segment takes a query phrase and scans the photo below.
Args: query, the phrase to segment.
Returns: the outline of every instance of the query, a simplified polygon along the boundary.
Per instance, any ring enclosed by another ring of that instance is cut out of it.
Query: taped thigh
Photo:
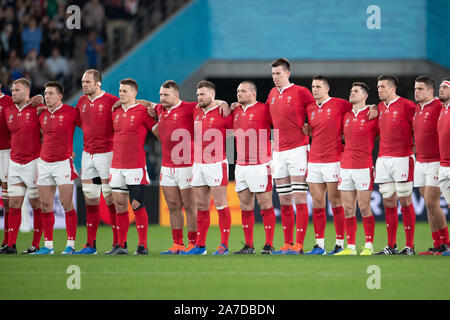
[[[24,197],[26,193],[27,188],[23,186],[15,185],[10,185],[12,186],[8,186],[8,192],[10,197]]]
[[[101,186],[97,184],[89,184],[85,183],[87,184],[82,184],[82,190],[86,198],[92,199],[96,199],[100,197],[101,191]]]
[[[34,199],[39,197],[39,195],[38,188],[36,187],[31,187],[29,188],[28,189],[28,195],[30,199]]]
[[[276,190],[279,195],[279,196],[288,195],[292,194],[293,190],[292,189],[292,185],[290,184],[286,184],[282,185],[278,185],[276,186]]]
[[[379,184],[379,191],[383,198],[386,199],[387,199],[393,196],[396,191],[396,184],[393,182],[389,182],[387,183]]]
[[[395,185],[396,191],[398,196],[401,197],[405,197],[410,196],[413,190],[413,182],[396,182]]]
[[[103,195],[104,199],[105,199],[110,195],[112,194],[112,189],[109,184],[101,184],[101,191]]]
[[[292,185],[292,191],[293,193],[298,192],[304,193],[308,192],[309,188],[307,183],[305,182],[293,182]]]

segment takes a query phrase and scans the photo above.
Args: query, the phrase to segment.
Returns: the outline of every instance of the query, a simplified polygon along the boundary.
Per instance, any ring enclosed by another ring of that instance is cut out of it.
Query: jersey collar
[[[256,105],[257,101],[256,100],[253,104],[247,105],[245,108],[242,104],[241,106],[244,112],[246,112],[247,109],[255,105]]]
[[[435,98],[424,104],[420,103],[418,104],[420,107],[422,111],[426,106],[427,106],[432,103],[436,100],[437,100],[439,99],[435,97]]]
[[[104,95],[105,93],[104,89],[101,94],[97,96],[93,99],[92,99],[88,96],[87,96],[90,101],[93,102]]]
[[[332,97],[329,97],[329,98],[320,104],[319,105],[316,101],[316,105],[320,108],[322,108],[323,105],[332,99]]]
[[[289,88],[294,85],[294,83],[290,83],[290,84],[282,88],[281,89],[277,87],[277,89],[281,95],[283,92],[283,91]]]
[[[173,110],[177,108],[181,105],[182,101],[180,100],[181,101],[177,104],[173,106],[168,109],[163,108],[169,113]]]
[[[122,104],[121,106],[124,111],[125,112],[126,112],[132,108],[137,107],[135,106],[139,105],[137,102],[136,104],[129,106],[126,110]]]
[[[397,96],[397,98],[390,102],[388,103],[390,104],[386,104],[383,100],[384,105],[388,108],[390,107],[390,105],[397,101],[400,97],[401,96]]]
[[[216,106],[206,111],[205,112],[203,108],[201,108],[204,114],[206,114],[213,110],[214,110],[220,106],[218,105],[216,105]]]
[[[365,107],[355,112],[356,111],[352,109],[352,111],[356,118],[359,114],[359,113],[369,108],[367,105]]]
[[[63,104],[62,104],[56,108],[52,111],[50,109],[46,109],[52,114],[53,114],[58,110],[62,108]]]
[[[31,101],[25,105],[21,108],[16,104],[15,103],[15,107],[20,111],[18,112],[21,112],[27,107],[31,105]]]

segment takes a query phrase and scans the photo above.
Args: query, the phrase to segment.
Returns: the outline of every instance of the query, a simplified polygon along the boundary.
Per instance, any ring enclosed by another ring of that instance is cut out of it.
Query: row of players
[[[197,84],[197,102],[190,103],[180,100],[177,83],[168,80],[160,87],[160,104],[136,100],[138,86],[134,80],[126,79],[120,82],[119,99],[101,90],[101,73],[95,70],[87,70],[82,79],[83,94],[75,108],[62,104],[63,88],[56,82],[47,83],[45,91],[45,104],[36,112],[29,98],[29,83],[22,78],[13,84],[12,103],[2,96],[3,135],[11,134],[11,147],[3,147],[2,182],[8,182],[9,186],[4,185],[2,198],[9,208],[5,225],[5,238],[2,253],[16,253],[15,244],[20,223],[20,209],[27,188],[34,211],[34,234],[32,246],[24,253],[53,254],[53,198],[57,185],[66,214],[67,246],[62,254],[96,254],[96,235],[99,222],[99,199],[102,192],[110,213],[113,231],[113,248],[106,254],[127,254],[128,206],[130,201],[135,214],[139,243],[135,254],[147,254],[147,213],[144,206],[143,185],[148,183],[143,145],[147,131],[152,131],[161,141],[163,155],[160,182],[169,210],[174,245],[160,254],[206,254],[206,238],[210,222],[210,200],[212,196],[219,215],[221,242],[214,254],[227,254],[231,217],[227,201],[228,164],[226,158],[225,141],[228,128],[235,132],[237,153],[236,172],[236,189],[241,205],[245,244],[238,254],[254,254],[253,236],[255,196],[261,208],[266,239],[262,254],[303,254],[303,242],[308,224],[307,191],[311,192],[313,200],[313,222],[317,245],[305,254],[324,254],[325,196],[327,191],[332,207],[336,231],[336,246],[329,254],[355,255],[356,200],[362,212],[366,243],[362,255],[373,255],[374,219],[369,206],[374,179],[372,153],[375,137],[380,136],[380,152],[376,164],[376,179],[383,197],[388,235],[388,245],[377,254],[397,254],[397,198],[401,204],[407,244],[400,254],[414,254],[414,235],[415,215],[411,199],[413,183],[425,198],[434,246],[422,254],[447,254],[449,243],[446,219],[439,205],[441,190],[450,204],[449,142],[450,136],[448,109],[450,98],[450,80],[445,78],[440,87],[440,100],[434,98],[434,81],[426,76],[416,78],[415,97],[417,104],[397,96],[398,79],[394,76],[385,75],[378,77],[379,106],[366,107],[369,88],[365,83],[354,82],[348,101],[329,97],[329,80],[323,76],[313,77],[312,93],[306,88],[290,83],[290,63],[282,57],[271,64],[274,86],[264,104],[256,101],[256,86],[250,81],[241,82],[237,90],[237,102],[228,107],[227,103],[215,99],[215,85],[203,80]],[[88,239],[85,248],[75,252],[76,216],[72,202],[73,181],[77,175],[72,163],[72,140],[75,126],[80,126],[84,134],[81,181],[86,201]],[[273,249],[275,216],[272,204],[272,177],[275,181],[281,204],[281,214],[285,245],[278,250]],[[183,206],[186,212],[189,246],[184,245],[183,229],[184,223]],[[270,140],[271,127],[275,134],[273,152]],[[45,246],[38,249],[43,230]],[[250,132],[257,132],[260,138],[252,140]],[[95,184],[93,178],[101,178],[101,184]],[[43,139],[41,147],[39,130],[42,130]],[[417,163],[414,159],[413,145],[417,156]],[[309,135],[313,139],[309,151]],[[296,230],[295,244],[293,237],[294,226]],[[348,246],[344,249],[345,233]],[[296,207],[296,222],[292,202]],[[340,138],[344,134],[345,147]]]

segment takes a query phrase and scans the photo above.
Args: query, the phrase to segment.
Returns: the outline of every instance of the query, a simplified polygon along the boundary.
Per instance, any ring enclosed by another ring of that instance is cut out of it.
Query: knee
[[[338,207],[342,205],[342,201],[341,201],[340,197],[334,197],[329,199],[330,203],[333,208]]]
[[[361,212],[362,216],[366,217],[372,215],[371,208],[370,210],[370,205],[365,204],[363,205],[359,205],[359,208]]]
[[[73,210],[74,208],[72,201],[61,201],[61,204],[65,212],[67,212]]]
[[[41,202],[41,208],[42,212],[49,212],[53,211],[53,203],[42,201]]]
[[[170,213],[176,213],[180,211],[181,211],[181,204],[178,203],[174,201],[167,201],[167,205]]]

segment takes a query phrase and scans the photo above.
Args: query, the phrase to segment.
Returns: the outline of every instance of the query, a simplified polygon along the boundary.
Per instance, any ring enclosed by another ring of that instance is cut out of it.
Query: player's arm
[[[158,127],[158,123],[156,124],[152,127],[152,132],[159,141],[160,139]]]
[[[137,100],[136,101],[136,102],[142,105],[147,108],[147,112],[151,117],[156,119],[157,118],[157,114],[155,109],[156,103],[150,101],[144,100],[139,100],[141,99]]]
[[[369,119],[370,120],[374,119],[378,117],[378,107],[379,106],[371,104],[373,105],[367,105],[369,106],[369,110],[367,114]]]
[[[229,106],[227,102],[222,100],[215,100],[214,103],[219,105],[219,113],[222,114],[223,117],[227,117],[231,112],[232,111]]]
[[[32,105],[32,106],[36,106],[43,105],[44,103],[44,98],[43,96],[39,94],[40,95],[36,95],[31,98],[30,101]]]

